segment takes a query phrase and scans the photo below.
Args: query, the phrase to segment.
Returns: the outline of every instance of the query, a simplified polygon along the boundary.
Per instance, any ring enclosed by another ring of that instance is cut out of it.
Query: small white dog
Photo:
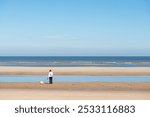
[[[40,81],[40,84],[44,84],[44,82],[42,81]]]

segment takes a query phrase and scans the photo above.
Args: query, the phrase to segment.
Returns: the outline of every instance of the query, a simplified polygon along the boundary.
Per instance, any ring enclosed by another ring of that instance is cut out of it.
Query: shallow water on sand
[[[150,76],[54,76],[53,81],[56,82],[150,82]],[[48,80],[47,76],[0,76],[0,82],[38,82],[42,81],[44,82],[48,82]]]

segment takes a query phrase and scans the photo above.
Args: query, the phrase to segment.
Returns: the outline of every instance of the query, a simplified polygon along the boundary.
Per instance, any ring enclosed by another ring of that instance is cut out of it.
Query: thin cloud
[[[79,38],[78,37],[74,37],[73,35],[73,37],[68,35],[46,35],[41,37],[42,39],[53,40],[68,40],[66,41],[73,40],[78,40]]]
[[[64,36],[52,35],[45,35],[47,36],[42,36],[43,39],[56,40],[61,40],[68,39],[68,38]]]

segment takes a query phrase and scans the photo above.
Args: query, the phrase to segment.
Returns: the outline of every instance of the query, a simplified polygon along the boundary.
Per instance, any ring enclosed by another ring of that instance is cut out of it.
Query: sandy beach
[[[0,99],[28,99],[37,99],[41,100],[42,99],[46,100],[51,99],[72,99],[85,99],[97,99],[95,100],[102,99],[110,99],[114,100],[118,99],[121,100],[125,99],[129,100],[137,100],[135,99],[142,100],[149,100],[150,98],[150,83],[143,82],[139,83],[133,82],[135,83],[127,82],[97,82],[89,83],[87,82],[83,83],[79,83],[72,82],[68,83],[55,83],[51,85],[47,84],[33,83],[0,83]]]
[[[0,66],[0,75],[47,75],[50,68],[51,69],[52,69],[54,73],[54,75],[86,75],[95,76],[93,75],[102,76],[150,76],[150,68],[148,67],[55,67],[51,68],[47,67],[14,67]]]
[[[79,82],[68,82],[70,83],[64,82],[58,82],[51,85],[47,84],[48,83],[41,84],[37,82],[29,83],[21,82],[23,83],[12,83],[0,82],[0,99],[109,99],[114,99],[112,100],[119,99],[119,100],[126,99],[134,100],[138,99],[145,100],[150,99],[150,82],[90,82]],[[150,68],[118,68],[111,68],[89,67],[57,67],[53,68],[43,67],[5,67],[1,66],[0,69],[0,75],[47,75],[49,69],[52,69],[55,75],[75,75],[77,76],[82,75],[86,75],[95,76],[97,75],[104,76],[146,76],[150,75]]]

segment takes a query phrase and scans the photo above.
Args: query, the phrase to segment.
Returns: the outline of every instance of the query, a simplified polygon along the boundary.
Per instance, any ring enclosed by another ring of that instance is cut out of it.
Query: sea
[[[35,67],[150,67],[150,56],[0,56],[0,66],[18,66]]]

